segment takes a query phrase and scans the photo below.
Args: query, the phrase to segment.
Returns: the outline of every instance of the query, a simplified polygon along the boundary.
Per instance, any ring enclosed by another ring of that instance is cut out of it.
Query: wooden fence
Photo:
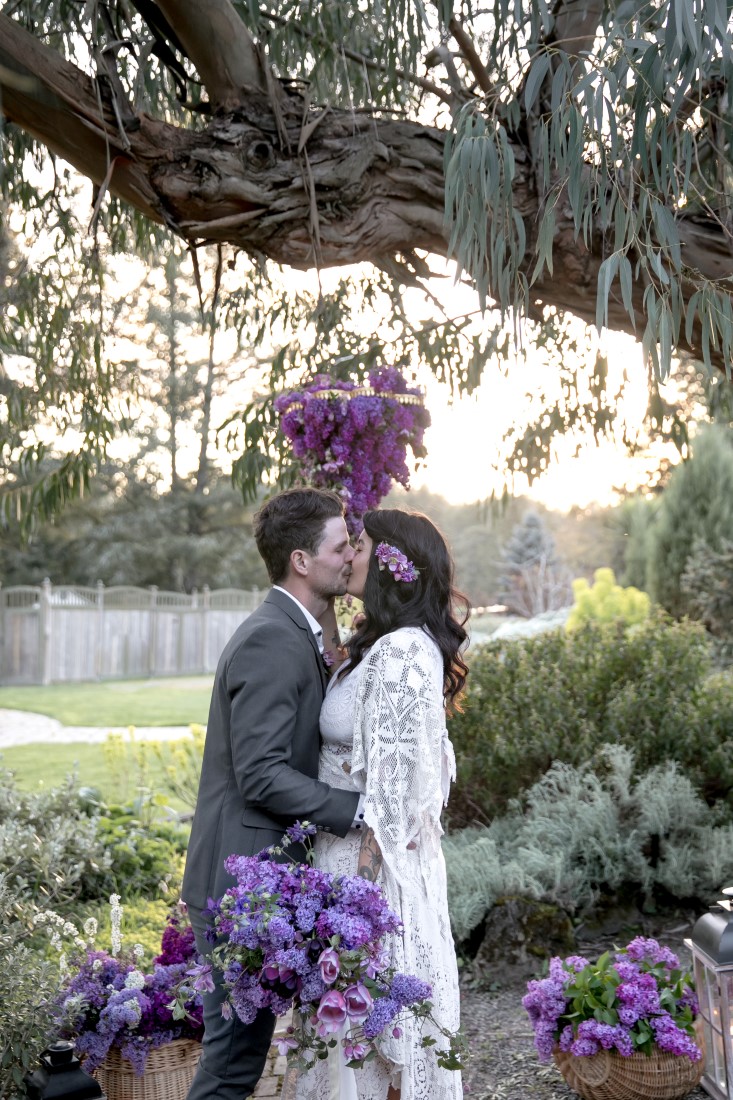
[[[236,627],[263,599],[259,590],[226,589],[189,594],[160,591],[156,588],[54,586],[46,580],[41,587],[23,586],[0,589],[0,684],[34,684],[206,673],[214,671],[221,651]]]

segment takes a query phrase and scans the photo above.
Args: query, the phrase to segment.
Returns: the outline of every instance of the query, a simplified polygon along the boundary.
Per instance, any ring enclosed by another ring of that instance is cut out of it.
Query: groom
[[[196,811],[193,820],[182,889],[200,953],[207,952],[205,909],[209,898],[219,898],[235,880],[224,871],[223,862],[229,854],[251,855],[280,840],[286,827],[296,820],[308,820],[342,837],[358,820],[358,795],[318,782],[319,717],[326,684],[319,619],[334,596],[344,595],[353,557],[340,498],[329,491],[295,488],[270,499],[255,516],[254,537],[274,586],[261,605],[240,625],[224,649],[217,668],[210,709]],[[187,1100],[242,1100],[251,1095],[263,1071],[274,1029],[275,1017],[264,1009],[250,1026],[221,1015],[224,990],[218,983],[214,992],[204,995],[204,1035],[202,1056]]]

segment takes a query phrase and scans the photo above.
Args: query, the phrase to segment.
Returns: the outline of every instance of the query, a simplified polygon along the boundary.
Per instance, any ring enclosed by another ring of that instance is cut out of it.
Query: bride
[[[458,595],[452,585],[453,566],[444,538],[426,516],[395,510],[367,511],[357,544],[348,591],[363,600],[364,618],[347,644],[348,659],[333,671],[322,710],[319,778],[330,785],[362,793],[364,825],[341,838],[320,831],[315,844],[316,865],[329,872],[356,873],[381,884],[391,909],[403,920],[404,935],[389,937],[389,964],[402,973],[416,976],[431,983],[435,1018],[444,1027],[455,1033],[460,1025],[457,968],[448,915],[445,867],[440,844],[440,816],[455,769],[453,750],[446,731],[445,711],[455,704],[465,684],[467,668],[459,653],[467,635],[454,613]],[[282,1097],[310,1100],[456,1100],[462,1096],[460,1072],[439,1068],[434,1051],[444,1042],[436,1032],[437,1046],[422,1047],[420,1040],[431,1028],[409,1016],[377,1039],[378,1055],[356,1070],[347,1067],[340,1042],[325,1059],[300,1076],[294,1068],[287,1075]]]

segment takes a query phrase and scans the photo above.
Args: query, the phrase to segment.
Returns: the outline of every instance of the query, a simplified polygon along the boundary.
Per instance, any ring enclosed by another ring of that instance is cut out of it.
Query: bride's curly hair
[[[348,643],[350,662],[347,672],[359,664],[366,652],[379,638],[401,627],[416,626],[425,628],[438,646],[443,657],[444,675],[444,697],[449,710],[460,709],[458,700],[465,686],[468,668],[460,653],[468,637],[464,626],[469,616],[470,606],[466,597],[455,589],[453,561],[444,536],[425,514],[394,509],[370,510],[363,517],[364,530],[373,543],[363,597],[364,619]],[[381,569],[375,551],[381,542],[396,547],[420,572],[414,581],[398,581],[388,569]]]

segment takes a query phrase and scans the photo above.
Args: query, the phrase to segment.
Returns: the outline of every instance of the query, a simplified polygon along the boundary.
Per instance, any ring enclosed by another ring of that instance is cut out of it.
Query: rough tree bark
[[[3,114],[93,180],[194,245],[220,241],[301,269],[369,261],[393,269],[398,262],[406,277],[428,271],[419,253],[448,254],[444,218],[443,131],[415,123],[310,106],[298,91],[276,81],[228,0],[209,0],[204,34],[198,0],[159,0],[159,4],[204,81],[212,110],[211,120],[201,131],[187,130],[140,113],[121,130],[108,85],[100,85],[7,17],[0,16],[0,89]],[[592,322],[595,318],[597,272],[605,254],[600,234],[587,249],[576,236],[567,204],[557,203],[553,275],[544,274],[532,287],[533,306],[554,305]],[[733,275],[733,261],[725,236],[713,225],[682,218],[680,226],[686,263],[714,279]],[[514,148],[518,169],[513,199],[531,234],[537,215],[537,200],[525,148]],[[634,329],[618,295],[609,301],[609,327],[630,331]],[[643,332],[642,285],[633,288],[638,330]],[[567,11],[562,36],[573,38],[572,11]]]

